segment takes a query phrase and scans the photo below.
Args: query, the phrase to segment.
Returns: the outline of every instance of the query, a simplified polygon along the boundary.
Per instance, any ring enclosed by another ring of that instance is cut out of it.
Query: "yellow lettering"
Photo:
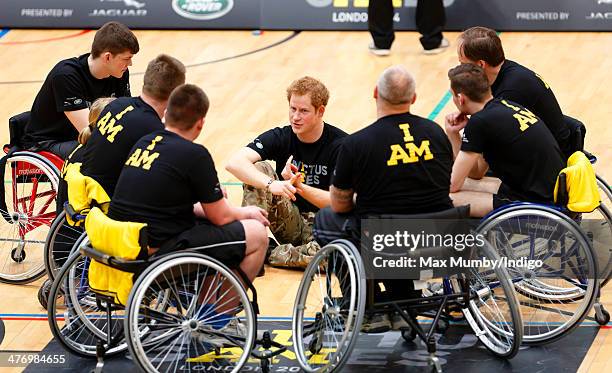
[[[112,114],[111,112],[107,112],[105,115],[98,120],[97,125],[98,127],[103,126],[105,126],[108,121],[110,118]]]
[[[521,131],[525,131],[529,126],[535,124],[538,120],[538,118],[531,112],[525,109],[519,112],[520,113],[516,113],[512,116],[519,122],[519,127]]]
[[[430,160],[435,158],[430,149],[430,140],[423,140],[418,148],[413,142],[409,142],[405,144],[405,148],[408,150],[408,154],[399,144],[395,144],[390,146],[392,154],[387,162],[387,166],[394,166],[398,165],[398,160],[405,164],[410,163],[414,163],[418,162],[422,157],[424,161],[425,160]]]
[[[322,348],[319,352],[318,354],[310,356],[308,359],[309,364],[315,364],[319,365],[328,363],[327,356],[336,352],[336,349],[332,348]]]
[[[404,134],[404,138],[403,141],[407,143],[408,142],[413,142],[414,140],[413,135],[412,137],[409,130],[410,126],[410,125],[406,123],[405,124],[401,124],[400,123],[399,128],[403,130]]]
[[[399,144],[395,144],[390,146],[392,154],[387,163],[388,166],[395,166],[398,164],[398,160],[402,159],[402,163],[409,163],[409,156]]]
[[[136,149],[128,159],[125,164],[126,165],[130,165],[135,167],[139,167],[139,164],[137,163],[141,152],[141,149]]]
[[[520,107],[509,104],[506,100],[501,100],[501,103],[517,112],[521,110],[521,108]]]
[[[98,128],[101,134],[106,136],[107,140],[113,144],[115,138],[118,133],[122,131],[124,127],[116,121],[119,120],[127,113],[135,109],[131,105],[127,107],[113,118],[111,120],[111,112],[107,112],[97,123]],[[117,123],[117,125],[114,124]]]
[[[369,1],[379,1],[377,0],[354,0],[352,5],[356,8],[367,8],[369,3]],[[339,8],[345,8],[349,6],[349,0],[334,0],[333,2],[333,6]],[[403,0],[393,0],[393,6],[396,8],[401,8]]]
[[[152,141],[150,145],[145,149],[149,150],[153,150],[157,143],[158,142],[162,140],[164,138],[161,136],[156,136]]]
[[[196,363],[211,363],[218,359],[228,360],[231,362],[237,362],[240,358],[244,349],[237,347],[233,347],[231,348],[221,348],[218,355],[214,350],[208,353],[194,358],[187,358],[185,362]]]
[[[429,140],[425,140],[421,142],[420,148],[419,146],[418,149],[414,143],[407,143],[406,145],[409,152],[410,153],[409,162],[413,163],[419,161],[419,157],[423,157],[424,160],[430,160],[434,158],[434,157],[430,150],[429,144],[430,144]]]
[[[131,111],[134,110],[134,107],[130,105],[131,106],[126,107],[123,111],[116,115],[115,117],[117,120],[121,120],[122,118],[126,113]]]
[[[98,128],[101,134],[105,135],[109,142],[113,143],[116,135],[123,130],[123,126],[119,124],[115,125],[116,121],[114,117],[107,123],[103,125],[99,125],[99,127]]]

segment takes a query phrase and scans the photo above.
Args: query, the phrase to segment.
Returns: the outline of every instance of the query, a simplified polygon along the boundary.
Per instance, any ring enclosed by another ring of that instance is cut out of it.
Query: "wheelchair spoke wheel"
[[[469,300],[467,304],[467,308],[463,309],[464,316],[474,332],[487,349],[497,356],[508,359],[514,357],[518,351],[523,337],[522,321],[517,298],[509,278],[508,272],[502,267],[484,266],[480,268],[472,268],[466,279],[452,278],[450,282],[456,291],[461,289],[469,293]],[[475,259],[498,260],[499,256],[490,245],[486,244],[475,250]]]
[[[610,199],[612,196],[605,197],[602,191],[601,200],[601,205],[592,212],[583,214],[578,223],[583,231],[586,235],[592,247],[596,258],[598,270],[598,278],[602,287],[608,283],[612,274],[612,203]]]
[[[486,236],[498,254],[519,262],[523,260],[522,264],[508,265],[508,273],[517,292],[524,326],[524,334],[523,341],[527,344],[542,344],[557,340],[571,331],[580,324],[591,308],[598,288],[597,265],[592,249],[584,233],[574,221],[556,210],[541,206],[518,206],[501,211],[482,224],[478,231]],[[532,260],[531,265],[525,261]]]
[[[336,241],[322,248],[315,256],[306,269],[298,291],[294,307],[292,326],[294,348],[300,366],[307,372],[324,372],[341,371],[358,337],[365,310],[365,273],[361,259],[353,245],[345,241],[341,242]]]
[[[98,341],[105,341],[109,328],[112,336],[119,341],[123,340],[123,322],[122,311],[111,313],[111,324],[108,323],[106,311],[99,307],[104,305],[96,301],[95,294],[88,288],[88,270],[90,259],[82,256],[78,251],[70,256],[62,270],[57,275],[50,290],[48,306],[48,317],[51,330],[54,336],[66,349],[79,356],[86,357],[95,357]],[[111,349],[105,342],[106,356],[111,356],[125,351],[127,345],[123,342],[115,344]]]
[[[48,235],[45,242],[44,253],[45,268],[48,276],[52,282],[57,273],[68,258],[73,247],[84,231],[83,227],[74,227],[68,224],[66,217],[66,212],[62,211],[54,220],[50,227]]]
[[[3,194],[0,204],[0,212],[3,216],[0,220],[0,281],[9,283],[22,284],[31,282],[43,276],[45,272],[43,248],[51,223],[55,216],[56,206],[55,202],[59,177],[59,173],[53,164],[35,153],[23,152],[17,152],[7,158],[3,171]]]
[[[130,295],[125,323],[129,350],[140,368],[146,372],[209,371],[238,372],[246,362],[254,345],[256,330],[256,319],[246,292],[238,277],[221,263],[211,258],[192,252],[180,252],[160,258],[141,274]]]

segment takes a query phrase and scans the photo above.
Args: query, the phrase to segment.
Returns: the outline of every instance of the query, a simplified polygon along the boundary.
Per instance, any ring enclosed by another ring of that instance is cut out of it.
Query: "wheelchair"
[[[299,287],[293,310],[292,321],[293,343],[297,359],[302,369],[307,372],[340,372],[347,361],[359,335],[365,314],[396,311],[410,327],[402,330],[402,337],[407,341],[411,341],[418,336],[428,348],[430,366],[441,372],[441,364],[436,355],[436,339],[434,333],[439,330],[438,325],[464,318],[486,348],[495,356],[507,359],[514,357],[518,351],[522,340],[523,326],[518,302],[507,270],[503,267],[470,268],[466,273],[459,273],[443,279],[441,291],[437,294],[410,299],[380,302],[375,300],[373,279],[366,283],[366,271],[361,254],[350,240],[338,239],[324,246],[315,256],[306,269]],[[499,259],[497,252],[486,243],[473,252],[474,258]],[[417,315],[432,318],[431,326],[427,332],[416,320]],[[425,215],[400,217],[407,219],[427,219]],[[461,216],[467,216],[466,208],[462,208]],[[449,253],[455,252],[453,248],[447,248]]]
[[[556,206],[547,206],[530,203],[518,203],[507,205],[488,214],[477,229],[496,249],[500,255],[513,259],[541,260],[543,264],[537,268],[510,268],[510,274],[515,288],[518,293],[525,324],[524,343],[535,345],[553,342],[568,334],[584,320],[593,307],[595,311],[595,319],[601,326],[609,323],[609,315],[600,302],[600,288],[609,280],[612,248],[612,216],[604,204],[598,203],[586,208],[592,212],[575,213],[569,206],[565,173],[560,173]]]
[[[510,278],[519,297],[524,324],[523,340],[525,344],[536,345],[554,342],[569,333],[581,323],[588,314],[599,295],[598,267],[595,254],[583,229],[573,220],[558,209],[540,205],[525,203],[518,203],[500,208],[488,215],[476,230],[487,239],[500,255],[514,260],[525,259],[542,261],[542,265],[537,268],[517,267],[509,269]]]
[[[84,232],[83,228],[70,223],[66,217],[67,215],[66,211],[61,211],[53,221],[50,227],[44,246],[44,264],[46,272],[48,278],[43,283],[39,289],[37,296],[39,302],[44,309],[47,309],[50,290],[54,279],[56,275],[67,260],[74,245],[78,245],[83,238],[82,235]]]
[[[238,372],[250,357],[261,360],[261,372],[269,372],[271,358],[286,351],[286,347],[274,342],[267,331],[257,339],[257,293],[242,271],[236,268],[232,270],[220,262],[197,251],[203,248],[194,248],[152,258],[129,260],[111,256],[95,249],[84,233],[67,261],[56,276],[50,291],[50,299],[58,299],[62,301],[49,302],[48,312],[50,325],[53,335],[66,349],[79,356],[98,359],[97,371],[101,371],[104,358],[121,354],[128,350],[140,369],[147,372],[161,372],[197,369],[204,366],[229,372]],[[114,294],[92,288],[90,266],[93,261],[132,274],[137,278],[124,305]],[[243,283],[251,290],[251,300]],[[258,345],[262,347],[263,351],[253,349]]]
[[[68,259],[56,275],[50,290],[48,307],[49,325],[54,336],[66,349],[79,356],[99,359],[96,371],[101,371],[105,357],[120,354],[128,350],[140,369],[147,372],[162,372],[209,367],[226,372],[238,372],[250,357],[260,360],[262,372],[269,372],[271,358],[286,351],[286,347],[274,342],[267,331],[257,338],[257,293],[250,281],[237,265],[229,267],[215,259],[205,255],[205,247],[184,249],[168,254],[148,257],[146,224],[112,221],[97,205],[97,200],[87,196],[93,207],[86,214],[74,213],[82,209],[73,209],[74,196],[71,191],[74,183],[69,179],[69,199],[71,204],[67,211],[71,219],[85,220],[85,232],[74,246]],[[96,182],[86,177],[86,182]],[[86,188],[89,194],[93,188]]]
[[[1,244],[0,252],[3,252],[4,259],[0,259],[0,281],[12,284],[24,284],[29,283],[43,276],[45,272],[43,249],[50,226],[57,213],[55,202],[63,160],[51,152],[21,150],[20,140],[29,116],[27,112],[9,119],[10,143],[4,146],[5,155],[0,162],[0,170],[3,174],[2,188],[0,202],[0,212],[3,216],[0,220]]]

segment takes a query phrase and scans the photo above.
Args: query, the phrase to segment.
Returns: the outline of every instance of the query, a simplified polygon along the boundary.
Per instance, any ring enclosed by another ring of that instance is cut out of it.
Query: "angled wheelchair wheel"
[[[608,226],[612,225],[612,189],[604,179],[598,175],[596,175],[597,184],[601,199],[601,204],[598,209],[600,215],[605,216]],[[594,245],[594,249],[597,256],[601,283],[601,287],[605,286],[612,276],[612,252],[608,259],[609,259],[606,266],[605,258],[601,257],[607,252],[609,253],[612,251],[612,247],[608,245],[608,250],[595,244]],[[596,241],[609,243],[609,241],[605,241],[602,239],[598,240],[595,238]]]
[[[597,266],[594,254],[585,234],[575,222],[557,210],[537,205],[523,205],[508,208],[494,214],[477,229],[486,237],[499,255],[515,262],[507,267],[512,282],[519,295],[522,317],[524,321],[524,334],[523,341],[527,344],[542,344],[556,341],[571,332],[586,317],[594,302],[598,291]]]
[[[604,204],[602,198],[602,204],[592,212],[582,214],[581,219],[577,222],[584,233],[592,247],[597,263],[598,273],[597,277],[600,281],[601,288],[606,285],[610,279],[612,272],[612,214],[609,207]]]
[[[612,189],[608,183],[600,176],[596,174],[596,181],[600,195],[602,204],[608,208],[608,210],[612,210]]]
[[[97,301],[95,294],[88,288],[88,271],[90,259],[75,251],[68,259],[54,280],[48,299],[48,318],[50,327],[55,339],[59,342],[69,351],[81,357],[95,357],[98,341],[106,341],[108,330],[117,342],[112,347],[105,343],[106,356],[112,356],[125,351],[126,345],[124,341],[123,322],[124,311],[116,309],[111,313],[111,323],[107,322],[106,304]]]
[[[256,333],[256,318],[246,291],[237,276],[219,261],[195,252],[181,251],[158,259],[140,275],[130,294],[125,321],[126,336],[129,350],[140,369],[147,372],[209,371],[238,372],[246,362],[254,345]]]
[[[478,260],[486,259],[491,262],[485,262],[480,266],[471,266],[465,276],[461,275],[450,279],[449,282],[455,292],[467,293],[469,297],[462,310],[466,320],[478,338],[489,351],[500,358],[510,359],[517,354],[523,339],[523,323],[519,308],[519,304],[507,271],[503,266],[494,266],[492,261],[501,259],[500,257],[486,241],[482,247],[476,248],[472,258]]]
[[[66,219],[66,212],[62,211],[53,221],[50,228],[49,233],[46,239],[44,249],[44,255],[45,269],[50,280],[53,281],[55,275],[66,261],[70,254],[71,250],[84,231],[83,227],[74,227],[69,224]]]
[[[2,216],[0,220],[0,281],[15,284],[23,284],[31,282],[45,275],[44,256],[44,245],[51,223],[55,217],[56,199],[59,176],[59,172],[54,164],[39,154],[28,152],[15,152],[7,157],[3,171],[3,193],[0,203],[0,212]]]
[[[366,294],[365,271],[360,255],[354,245],[347,241],[340,240],[328,244],[317,253],[306,269],[299,288],[293,311],[292,323],[293,343],[298,362],[305,372],[340,372],[346,362],[355,344],[359,334],[365,311]]]

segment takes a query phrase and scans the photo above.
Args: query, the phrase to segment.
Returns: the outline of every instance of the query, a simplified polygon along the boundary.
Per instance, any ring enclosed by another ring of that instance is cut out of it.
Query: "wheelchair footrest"
[[[255,346],[260,346],[265,349],[262,351],[258,351],[254,348],[251,352],[251,356],[255,358],[260,360],[269,359],[274,357],[283,353],[287,350],[287,347],[277,342],[273,341],[270,335],[270,331],[265,331],[262,338],[255,341]]]

